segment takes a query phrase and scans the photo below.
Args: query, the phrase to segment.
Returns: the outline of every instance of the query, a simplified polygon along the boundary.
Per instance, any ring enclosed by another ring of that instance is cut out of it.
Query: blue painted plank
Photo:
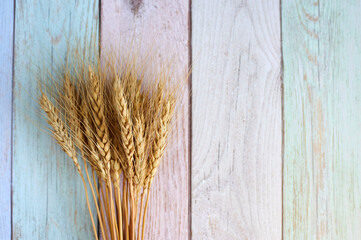
[[[13,0],[2,0],[0,7],[0,104],[0,181],[0,239],[5,240],[11,239],[11,132],[12,98],[12,77],[13,55],[13,40],[14,4]]]
[[[46,122],[37,114],[38,110],[35,72],[38,67],[46,67],[50,68],[56,64],[64,63],[69,50],[77,44],[83,47],[87,46],[92,35],[97,40],[98,30],[98,0],[17,0],[15,14],[14,93],[14,101],[13,158],[13,239],[93,239],[94,236],[85,198],[83,186],[73,164],[48,134],[39,130],[40,126]]]
[[[360,29],[361,21],[361,4],[360,0],[340,1],[310,1],[297,0],[282,2],[282,42],[284,69],[284,144],[283,219],[283,239],[360,239],[361,233],[361,167],[360,163],[361,155],[361,96],[361,33]]]

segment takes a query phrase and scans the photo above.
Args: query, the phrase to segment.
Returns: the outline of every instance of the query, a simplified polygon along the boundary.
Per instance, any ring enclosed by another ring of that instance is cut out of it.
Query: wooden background
[[[37,115],[35,70],[40,66],[51,66],[64,62],[70,48],[68,43],[79,44],[85,48],[98,44],[101,57],[112,51],[119,53],[126,52],[130,42],[138,46],[141,57],[152,48],[153,64],[171,59],[176,65],[175,74],[183,75],[191,65],[192,74],[177,115],[177,128],[155,181],[151,199],[146,232],[146,239],[225,239],[361,239],[361,94],[361,2],[354,0],[344,1],[290,0],[27,0],[0,0],[0,239],[94,239],[81,183],[74,168],[54,142],[37,127],[42,121]]]

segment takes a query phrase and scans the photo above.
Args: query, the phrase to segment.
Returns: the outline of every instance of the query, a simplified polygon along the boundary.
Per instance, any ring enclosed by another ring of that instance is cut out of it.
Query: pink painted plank
[[[145,1],[110,0],[101,2],[101,44],[102,54],[108,54],[114,50],[118,53],[128,53],[130,46],[139,52],[140,57],[148,53],[150,49],[153,60],[148,64],[155,64],[169,59],[175,67],[175,76],[184,76],[188,69],[189,49],[188,43],[189,31],[188,23],[189,1],[185,0],[174,1],[170,0],[160,1],[143,0]],[[169,145],[167,154],[164,158],[152,187],[148,213],[145,239],[188,239],[190,234],[189,221],[189,199],[190,195],[189,180],[189,147],[188,94],[187,89],[176,117],[175,130]],[[111,46],[115,49],[110,50]]]
[[[13,0],[2,0],[0,6],[0,104],[0,181],[0,239],[5,240],[11,239],[11,135],[12,123],[11,125],[12,113],[12,84],[13,54],[14,8],[14,4]]]

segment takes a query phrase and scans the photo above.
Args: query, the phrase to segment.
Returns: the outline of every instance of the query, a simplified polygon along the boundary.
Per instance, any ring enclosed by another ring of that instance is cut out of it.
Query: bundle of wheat
[[[169,83],[170,76],[163,70],[145,83],[145,76],[143,67],[139,67],[132,61],[128,61],[120,66],[113,61],[109,61],[100,68],[100,64],[90,64],[80,60],[71,67],[63,67],[56,77],[43,78],[39,83],[40,94],[39,103],[51,128],[51,134],[64,151],[72,160],[84,184],[88,207],[96,240],[98,235],[88,197],[86,178],[95,203],[101,233],[104,239],[144,239],[144,229],[149,196],[149,190],[165,150],[170,129],[171,120],[175,109],[176,102],[179,97],[179,88]],[[77,163],[80,158],[84,161],[84,169]],[[91,171],[88,171],[87,163],[91,166]]]

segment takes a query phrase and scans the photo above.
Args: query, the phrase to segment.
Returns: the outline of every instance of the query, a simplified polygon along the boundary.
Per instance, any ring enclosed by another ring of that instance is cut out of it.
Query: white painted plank
[[[265,1],[260,0],[238,1],[212,1],[201,0],[192,2],[192,42],[193,66],[192,83],[193,89],[192,100],[192,239],[281,239],[282,235],[282,133],[281,74],[280,5],[279,0]]]

